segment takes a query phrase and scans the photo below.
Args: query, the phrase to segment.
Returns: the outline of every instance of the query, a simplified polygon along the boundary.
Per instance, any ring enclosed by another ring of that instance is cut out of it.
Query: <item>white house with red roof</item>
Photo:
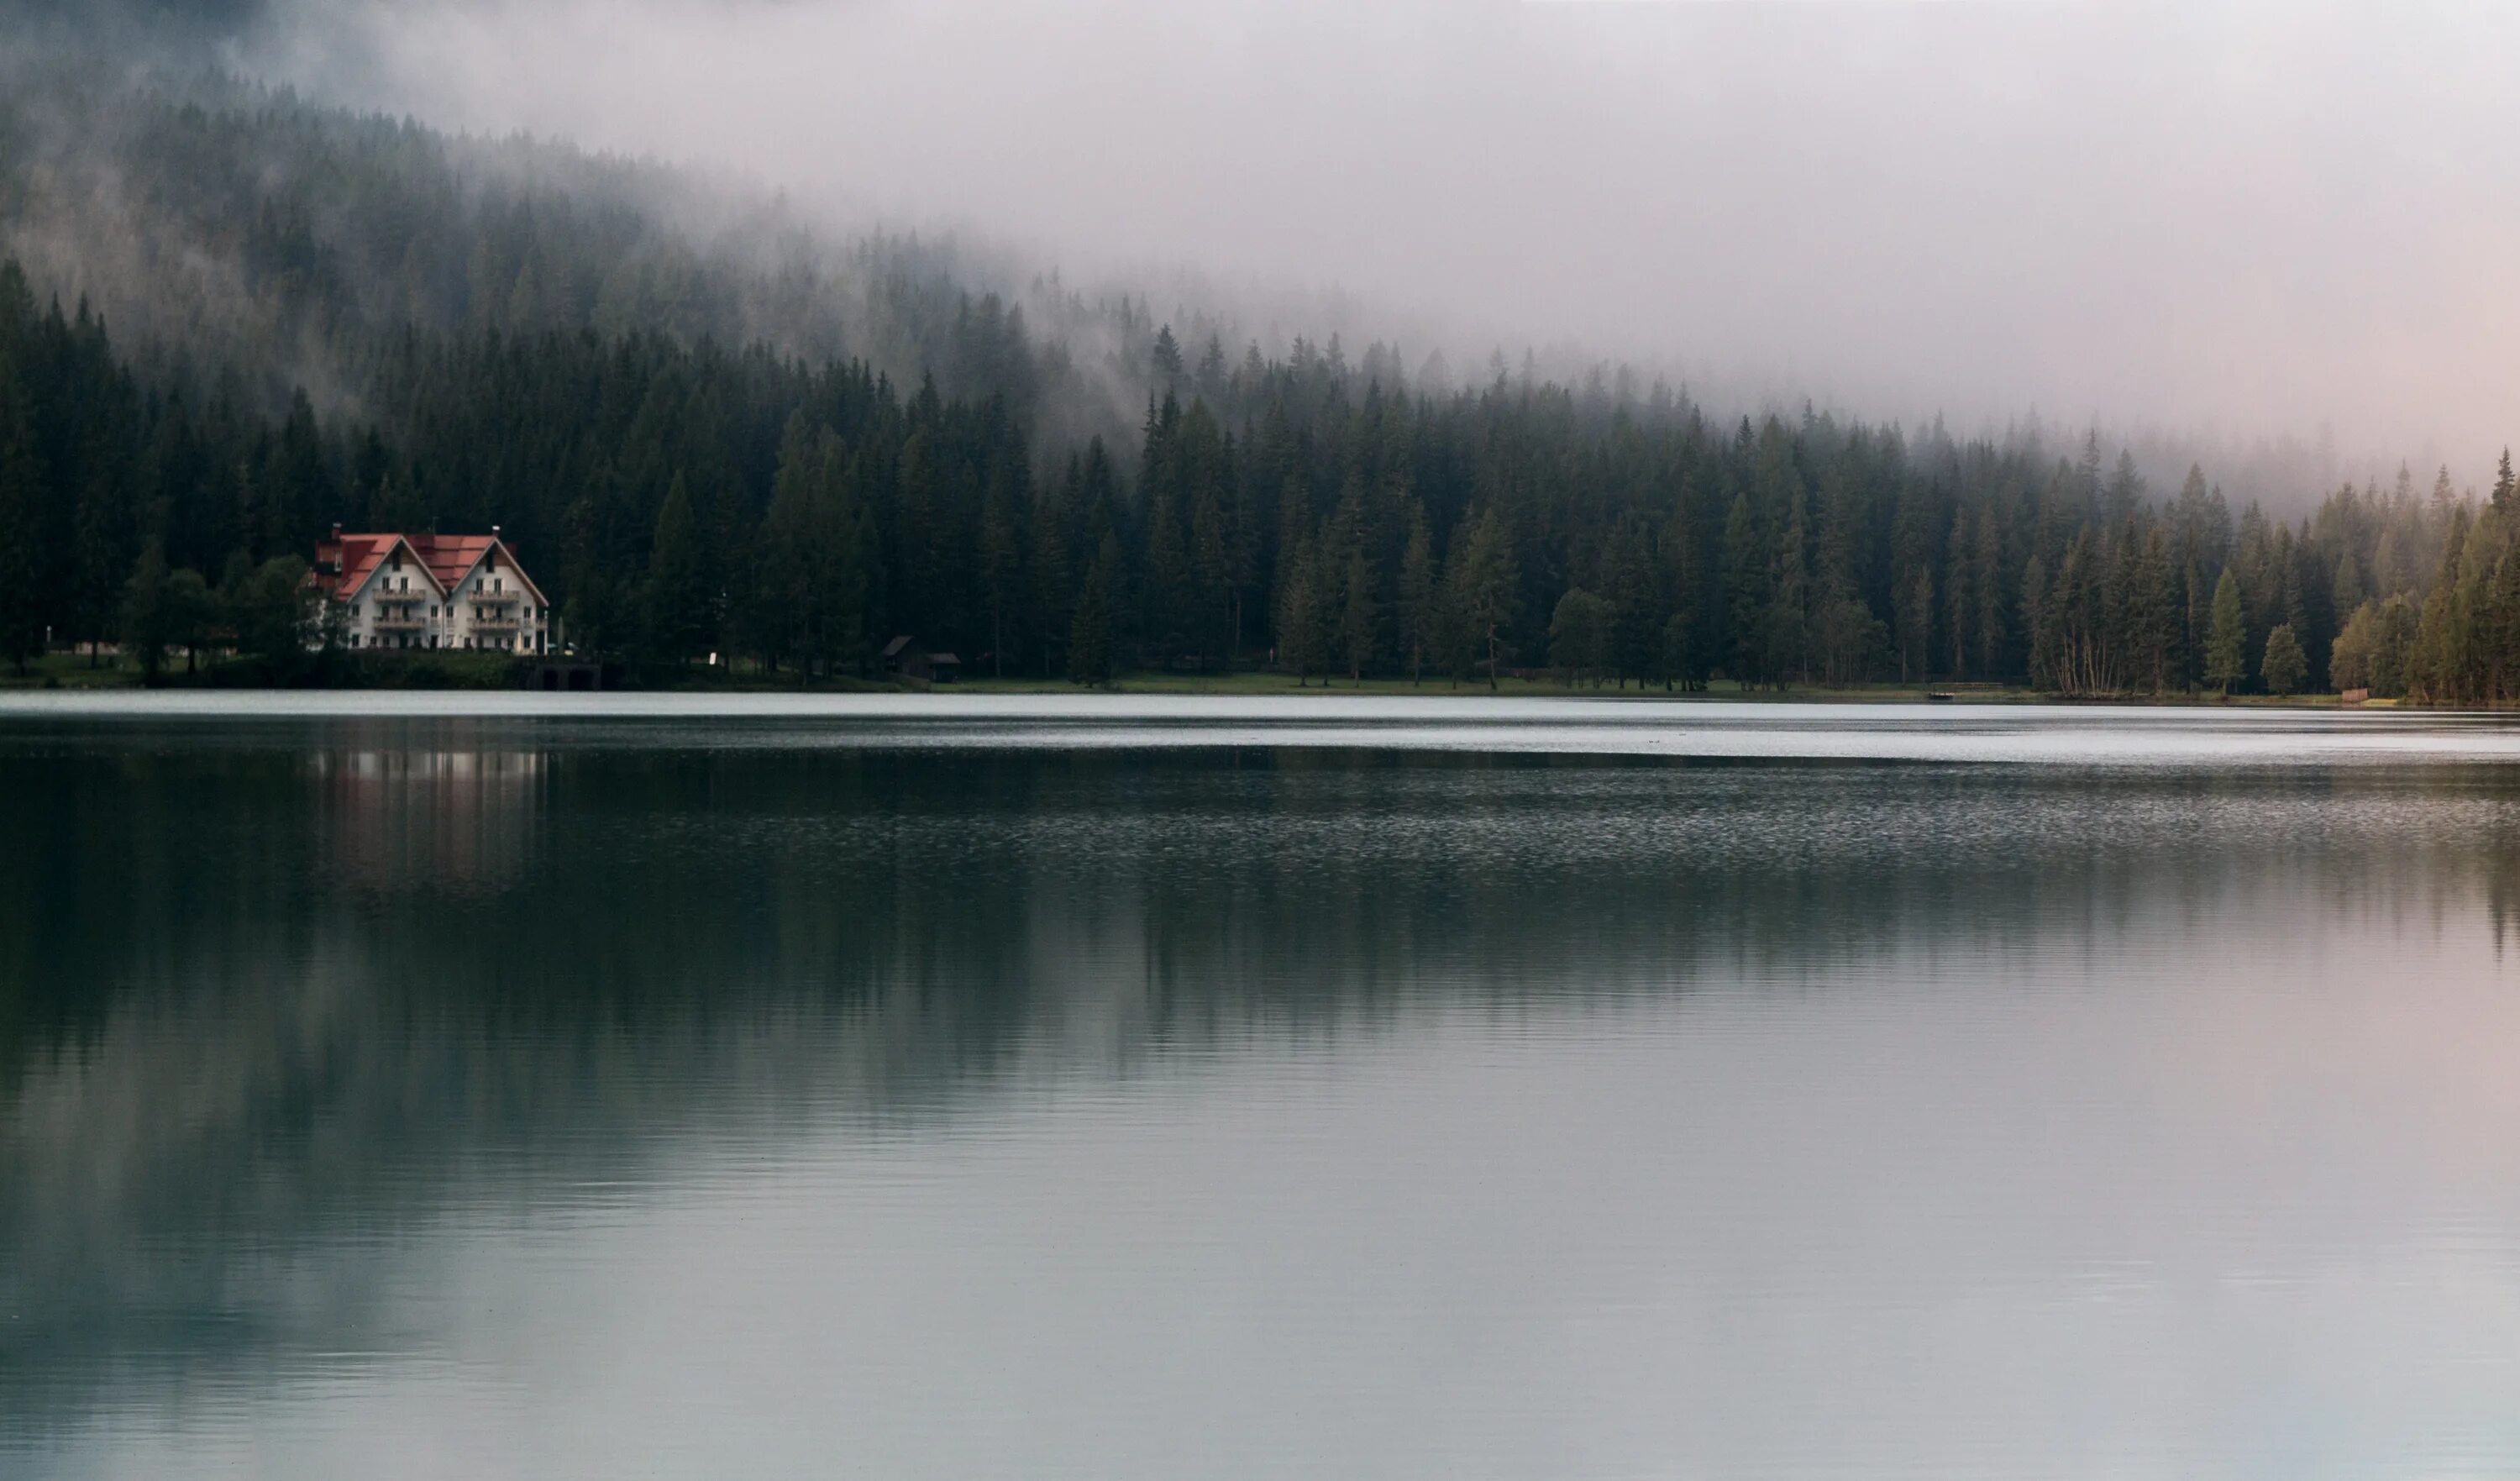
[[[358,650],[455,649],[533,654],[548,652],[554,617],[546,598],[526,574],[495,525],[487,536],[390,532],[345,534],[338,526],[318,546],[310,580],[327,600],[339,605],[343,646]]]

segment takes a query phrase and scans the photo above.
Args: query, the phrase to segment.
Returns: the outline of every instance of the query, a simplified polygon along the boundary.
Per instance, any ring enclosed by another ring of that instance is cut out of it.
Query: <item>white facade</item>
[[[502,547],[495,544],[445,595],[444,647],[528,653],[547,652],[551,613],[541,595]]]
[[[341,642],[347,647],[355,649],[411,649],[433,648],[443,594],[424,563],[405,550],[392,563],[380,562],[357,591],[347,597]]]
[[[335,565],[335,600],[340,604],[339,642],[353,651],[457,650],[537,654],[549,651],[554,616],[547,601],[497,536],[451,540],[394,535],[338,537],[327,549]]]

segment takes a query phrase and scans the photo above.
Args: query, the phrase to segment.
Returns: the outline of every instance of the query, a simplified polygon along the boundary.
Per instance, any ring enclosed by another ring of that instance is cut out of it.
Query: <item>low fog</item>
[[[1492,0],[1088,0],[1057,4],[884,0],[281,0],[235,61],[324,97],[476,130],[519,130],[734,171],[840,221],[972,231],[1039,252],[1074,280],[1180,285],[1186,268],[1282,305],[1337,291],[1371,322],[1320,327],[1245,313],[1252,330],[1382,332],[1474,371],[1491,350],[1627,359],[1732,398],[1808,395],[1866,415],[1984,426],[2034,412],[2049,425],[2333,445],[2345,464],[2446,461],[2472,482],[2520,422],[2509,367],[2520,321],[2520,130],[2511,127],[2507,60],[2520,52],[2520,12],[2488,8],[2242,4],[1520,4]]]

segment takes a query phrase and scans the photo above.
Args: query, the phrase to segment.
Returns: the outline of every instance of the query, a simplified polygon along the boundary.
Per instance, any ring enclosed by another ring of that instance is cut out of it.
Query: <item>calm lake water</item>
[[[2481,1477],[2520,1468],[2520,732],[2498,722],[2387,714],[1331,700],[30,696],[0,700],[0,1476],[22,1477]]]

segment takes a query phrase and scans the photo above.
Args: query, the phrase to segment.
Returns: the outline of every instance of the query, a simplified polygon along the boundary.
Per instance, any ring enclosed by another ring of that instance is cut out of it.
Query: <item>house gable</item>
[[[484,539],[472,560],[445,584],[445,590],[451,594],[460,590],[466,582],[486,565],[505,575],[513,575],[537,606],[548,606],[547,598],[526,574],[511,549],[497,535]]]
[[[426,584],[426,593],[443,599],[445,588],[405,535],[391,533],[343,535],[341,539],[341,571],[333,584],[334,597],[352,604],[364,598],[380,575],[408,575],[416,570]],[[392,593],[417,598],[421,593]],[[395,565],[396,556],[402,557],[402,565]]]

